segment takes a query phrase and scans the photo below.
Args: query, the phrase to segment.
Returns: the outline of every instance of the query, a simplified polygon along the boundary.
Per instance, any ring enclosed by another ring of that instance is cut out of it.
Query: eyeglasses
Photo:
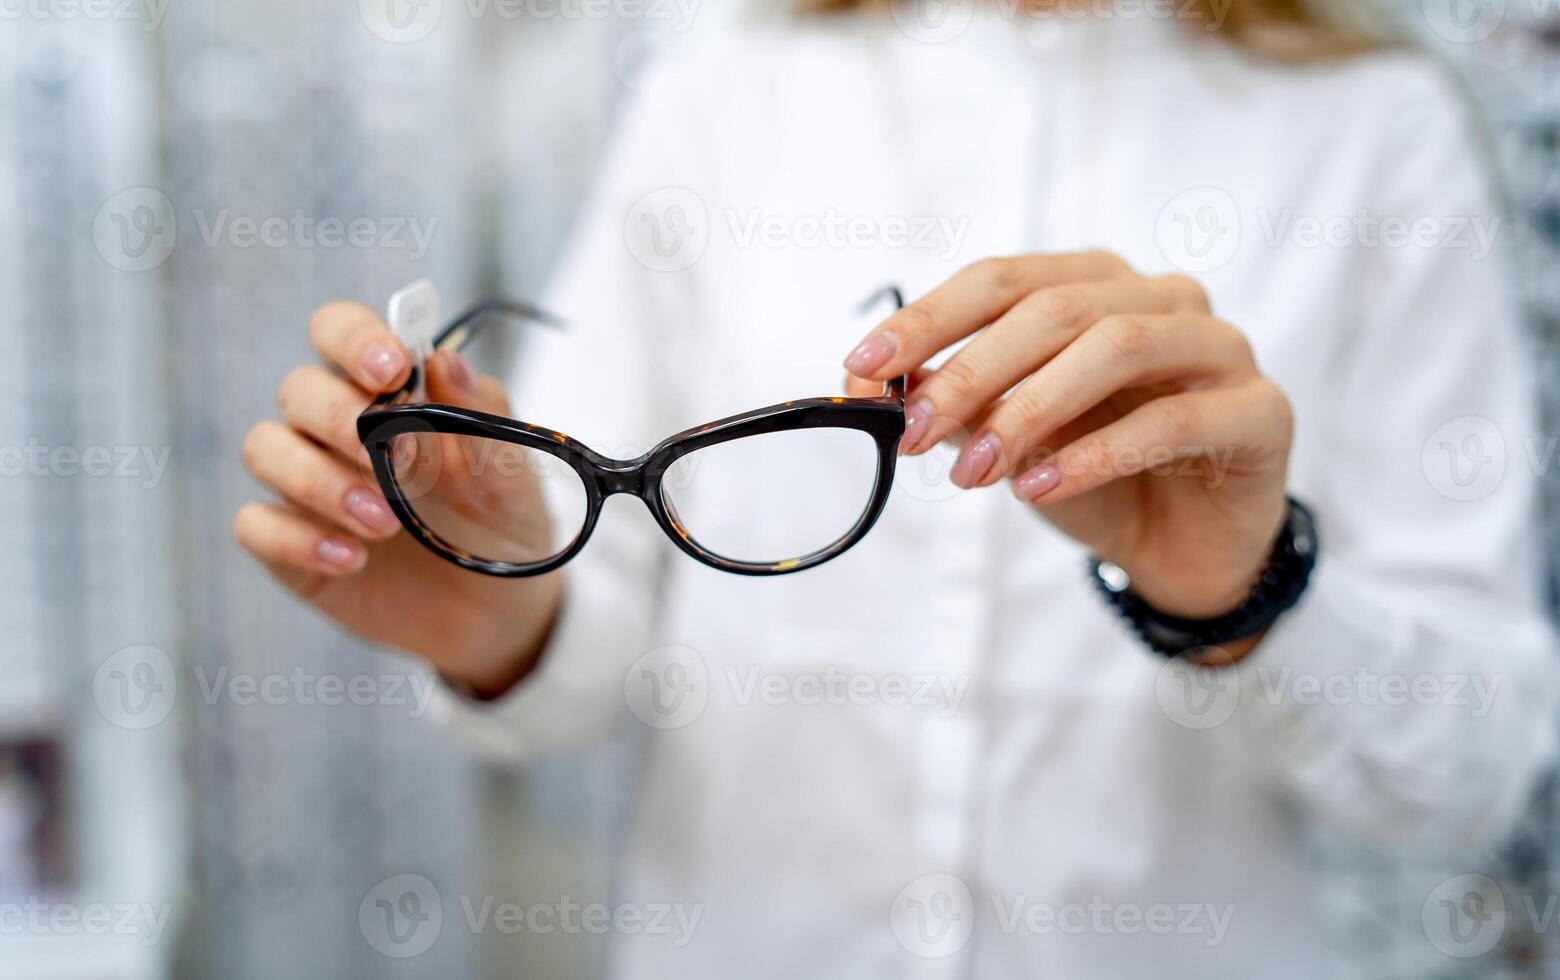
[[[624,492],[639,497],[677,548],[704,564],[740,575],[780,575],[808,569],[838,557],[865,538],[887,504],[904,427],[905,376],[889,381],[881,398],[821,397],[790,401],[715,421],[675,434],[635,459],[614,460],[556,430],[448,404],[415,403],[423,369],[419,363],[402,389],[380,396],[357,420],[358,433],[384,495],[405,529],[424,546],[450,562],[482,574],[512,578],[539,575],[561,567],[585,548],[607,497]],[[524,303],[503,301],[480,304],[452,322],[433,339],[433,349],[462,349],[491,322],[506,318],[561,324],[557,318]],[[888,286],[868,299],[861,312],[887,300],[902,308],[900,290]]]

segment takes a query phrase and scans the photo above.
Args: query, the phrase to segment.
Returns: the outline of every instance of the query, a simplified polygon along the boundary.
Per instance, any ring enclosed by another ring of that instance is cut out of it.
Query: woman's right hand
[[[562,596],[561,573],[511,580],[475,574],[443,560],[407,535],[378,490],[356,430],[356,418],[375,396],[403,385],[412,363],[399,341],[372,310],[357,303],[333,302],[315,310],[309,326],[312,345],[332,368],[310,363],[294,369],[282,383],[277,396],[282,420],[261,422],[247,434],[242,452],[252,475],[278,493],[280,502],[248,502],[234,518],[234,539],[263,562],[277,580],[349,630],[373,642],[418,653],[442,673],[486,695],[501,694],[529,672],[541,653]],[[508,416],[508,402],[497,380],[475,374],[457,352],[441,350],[427,365],[428,400]],[[506,473],[504,480],[532,478]]]

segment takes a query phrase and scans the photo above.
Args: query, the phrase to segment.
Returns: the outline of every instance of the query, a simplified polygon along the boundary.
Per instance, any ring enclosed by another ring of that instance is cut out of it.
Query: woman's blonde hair
[[[1346,0],[1347,5],[1319,0],[1175,0],[1176,18],[1216,32],[1253,53],[1285,60],[1312,60],[1346,56],[1379,47],[1384,41],[1379,22],[1363,13],[1361,0]],[[886,6],[891,0],[793,0],[803,12],[824,12]],[[1038,8],[1054,6],[1067,0],[1008,0]]]

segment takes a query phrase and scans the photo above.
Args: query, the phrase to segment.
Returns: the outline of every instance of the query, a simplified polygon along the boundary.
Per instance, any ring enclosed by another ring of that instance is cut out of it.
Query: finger
[[[233,534],[236,542],[265,563],[291,588],[300,590],[307,585],[307,576],[313,574],[335,577],[356,573],[366,565],[368,554],[363,542],[305,516],[272,504],[253,502],[242,506],[234,517]]]
[[[311,601],[322,585],[337,577],[321,573],[311,568],[300,568],[274,561],[256,558],[272,577],[286,589],[307,601]]]
[[[1182,389],[1238,380],[1257,374],[1250,347],[1238,330],[1208,316],[1114,314],[1087,329],[999,403],[954,466],[950,478],[962,487],[990,485],[1012,470],[1036,446],[1057,429],[1121,391],[1166,384]]]
[[[1120,259],[1105,252],[986,259],[967,267],[923,297],[902,308],[873,330],[846,358],[845,369],[858,377],[884,381],[917,367],[941,349],[992,322],[1030,292],[1070,282],[1118,278],[1131,275],[1131,269]]]
[[[1049,506],[1083,494],[1119,479],[1174,466],[1177,461],[1198,458],[1208,461],[1198,474],[1200,478],[1222,481],[1229,473],[1237,454],[1250,455],[1254,463],[1266,463],[1265,452],[1282,452],[1292,425],[1289,403],[1281,391],[1263,378],[1238,388],[1195,391],[1152,400],[1115,421],[1062,447],[1050,458],[1019,475],[1012,486],[1016,497]]]
[[[278,391],[278,404],[283,420],[294,429],[348,458],[368,466],[368,457],[357,434],[356,419],[371,402],[371,397],[360,388],[319,365],[307,364],[294,369],[284,379]]]
[[[312,315],[309,326],[311,342],[318,353],[369,392],[376,394],[394,390],[404,383],[409,374],[411,361],[400,342],[373,310],[361,304],[347,301],[335,301],[321,306]]]
[[[475,373],[469,363],[457,350],[445,349],[436,352],[428,363],[428,394],[430,401],[506,416],[510,414],[509,401],[497,379]]]
[[[488,440],[425,432],[397,438],[394,442],[395,455],[392,460],[397,478],[403,487],[416,485],[420,479],[437,481],[445,492],[453,493],[493,461],[487,457],[495,451],[509,456],[519,451],[512,447],[502,448]],[[469,363],[459,352],[452,348],[436,351],[427,364],[428,396],[431,402],[509,417],[511,411],[505,391],[496,379],[475,373]]]
[[[1053,431],[1049,436],[1030,446],[1027,453],[1002,462],[1005,472],[1011,474],[1037,464],[1052,455],[1057,449],[1109,424],[1137,405],[1164,396],[1146,390],[1135,393],[1132,399],[1115,399],[1096,405],[1076,418]],[[990,426],[992,417],[1000,406],[1000,402],[990,406],[983,416],[966,429],[956,429],[944,438],[943,442],[960,450],[970,443],[975,435],[985,432]],[[1118,401],[1129,402],[1124,407]]]
[[[400,523],[383,497],[342,461],[297,432],[278,422],[263,422],[250,431],[243,445],[244,459],[252,474],[259,480],[316,515],[370,540],[386,539],[399,531]]]
[[[884,392],[884,383],[863,379],[847,374],[844,383],[846,394],[851,397],[862,398],[881,397]],[[929,370],[919,368],[910,373],[907,394],[914,391],[933,373]]]
[[[1166,314],[1180,309],[1207,313],[1206,297],[1195,283],[1182,277],[1158,279],[1105,280],[1075,283],[1042,289],[1025,297],[945,362],[907,404],[907,453],[930,448],[948,432],[965,426],[981,410],[1037,368],[1046,363],[1103,318],[1126,313]]]

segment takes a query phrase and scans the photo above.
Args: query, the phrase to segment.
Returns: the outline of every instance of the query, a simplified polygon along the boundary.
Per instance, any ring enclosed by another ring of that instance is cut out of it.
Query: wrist
[[[453,646],[460,655],[442,657],[434,662],[438,673],[452,687],[465,696],[484,701],[500,698],[526,679],[537,667],[551,638],[562,603],[562,572],[536,578],[524,584],[541,590],[541,594],[527,597],[518,604],[527,610],[526,620],[517,624],[510,620],[492,624],[486,631],[494,635],[469,637]]]
[[[1212,619],[1230,613],[1247,600],[1269,566],[1289,518],[1288,499],[1279,493],[1271,505],[1265,504],[1243,533],[1222,535],[1219,542],[1193,549],[1199,556],[1194,559],[1179,553],[1167,567],[1144,567],[1130,560],[1115,561],[1130,577],[1133,592],[1160,613],[1187,619]]]
[[[1123,566],[1130,577],[1133,592],[1155,609],[1170,615],[1188,619],[1210,619],[1227,614],[1243,603],[1259,580],[1266,563],[1268,551],[1264,551],[1259,557],[1233,563],[1237,570],[1188,576],[1185,571],[1174,577],[1138,572]]]
[[[1195,666],[1222,667],[1233,666],[1258,648],[1267,634],[1266,630],[1258,634],[1212,647],[1207,647],[1187,654],[1187,660]]]
[[[1131,630],[1152,650],[1167,657],[1184,656],[1204,664],[1232,663],[1251,652],[1278,618],[1295,605],[1304,593],[1316,561],[1317,547],[1314,521],[1308,509],[1290,497],[1284,522],[1260,571],[1240,601],[1229,607],[1211,604],[1212,615],[1189,615],[1160,606],[1162,593],[1148,592],[1121,566],[1095,559],[1090,565],[1090,575],[1103,597],[1116,609]],[[1177,599],[1184,599],[1186,592],[1177,592]]]

